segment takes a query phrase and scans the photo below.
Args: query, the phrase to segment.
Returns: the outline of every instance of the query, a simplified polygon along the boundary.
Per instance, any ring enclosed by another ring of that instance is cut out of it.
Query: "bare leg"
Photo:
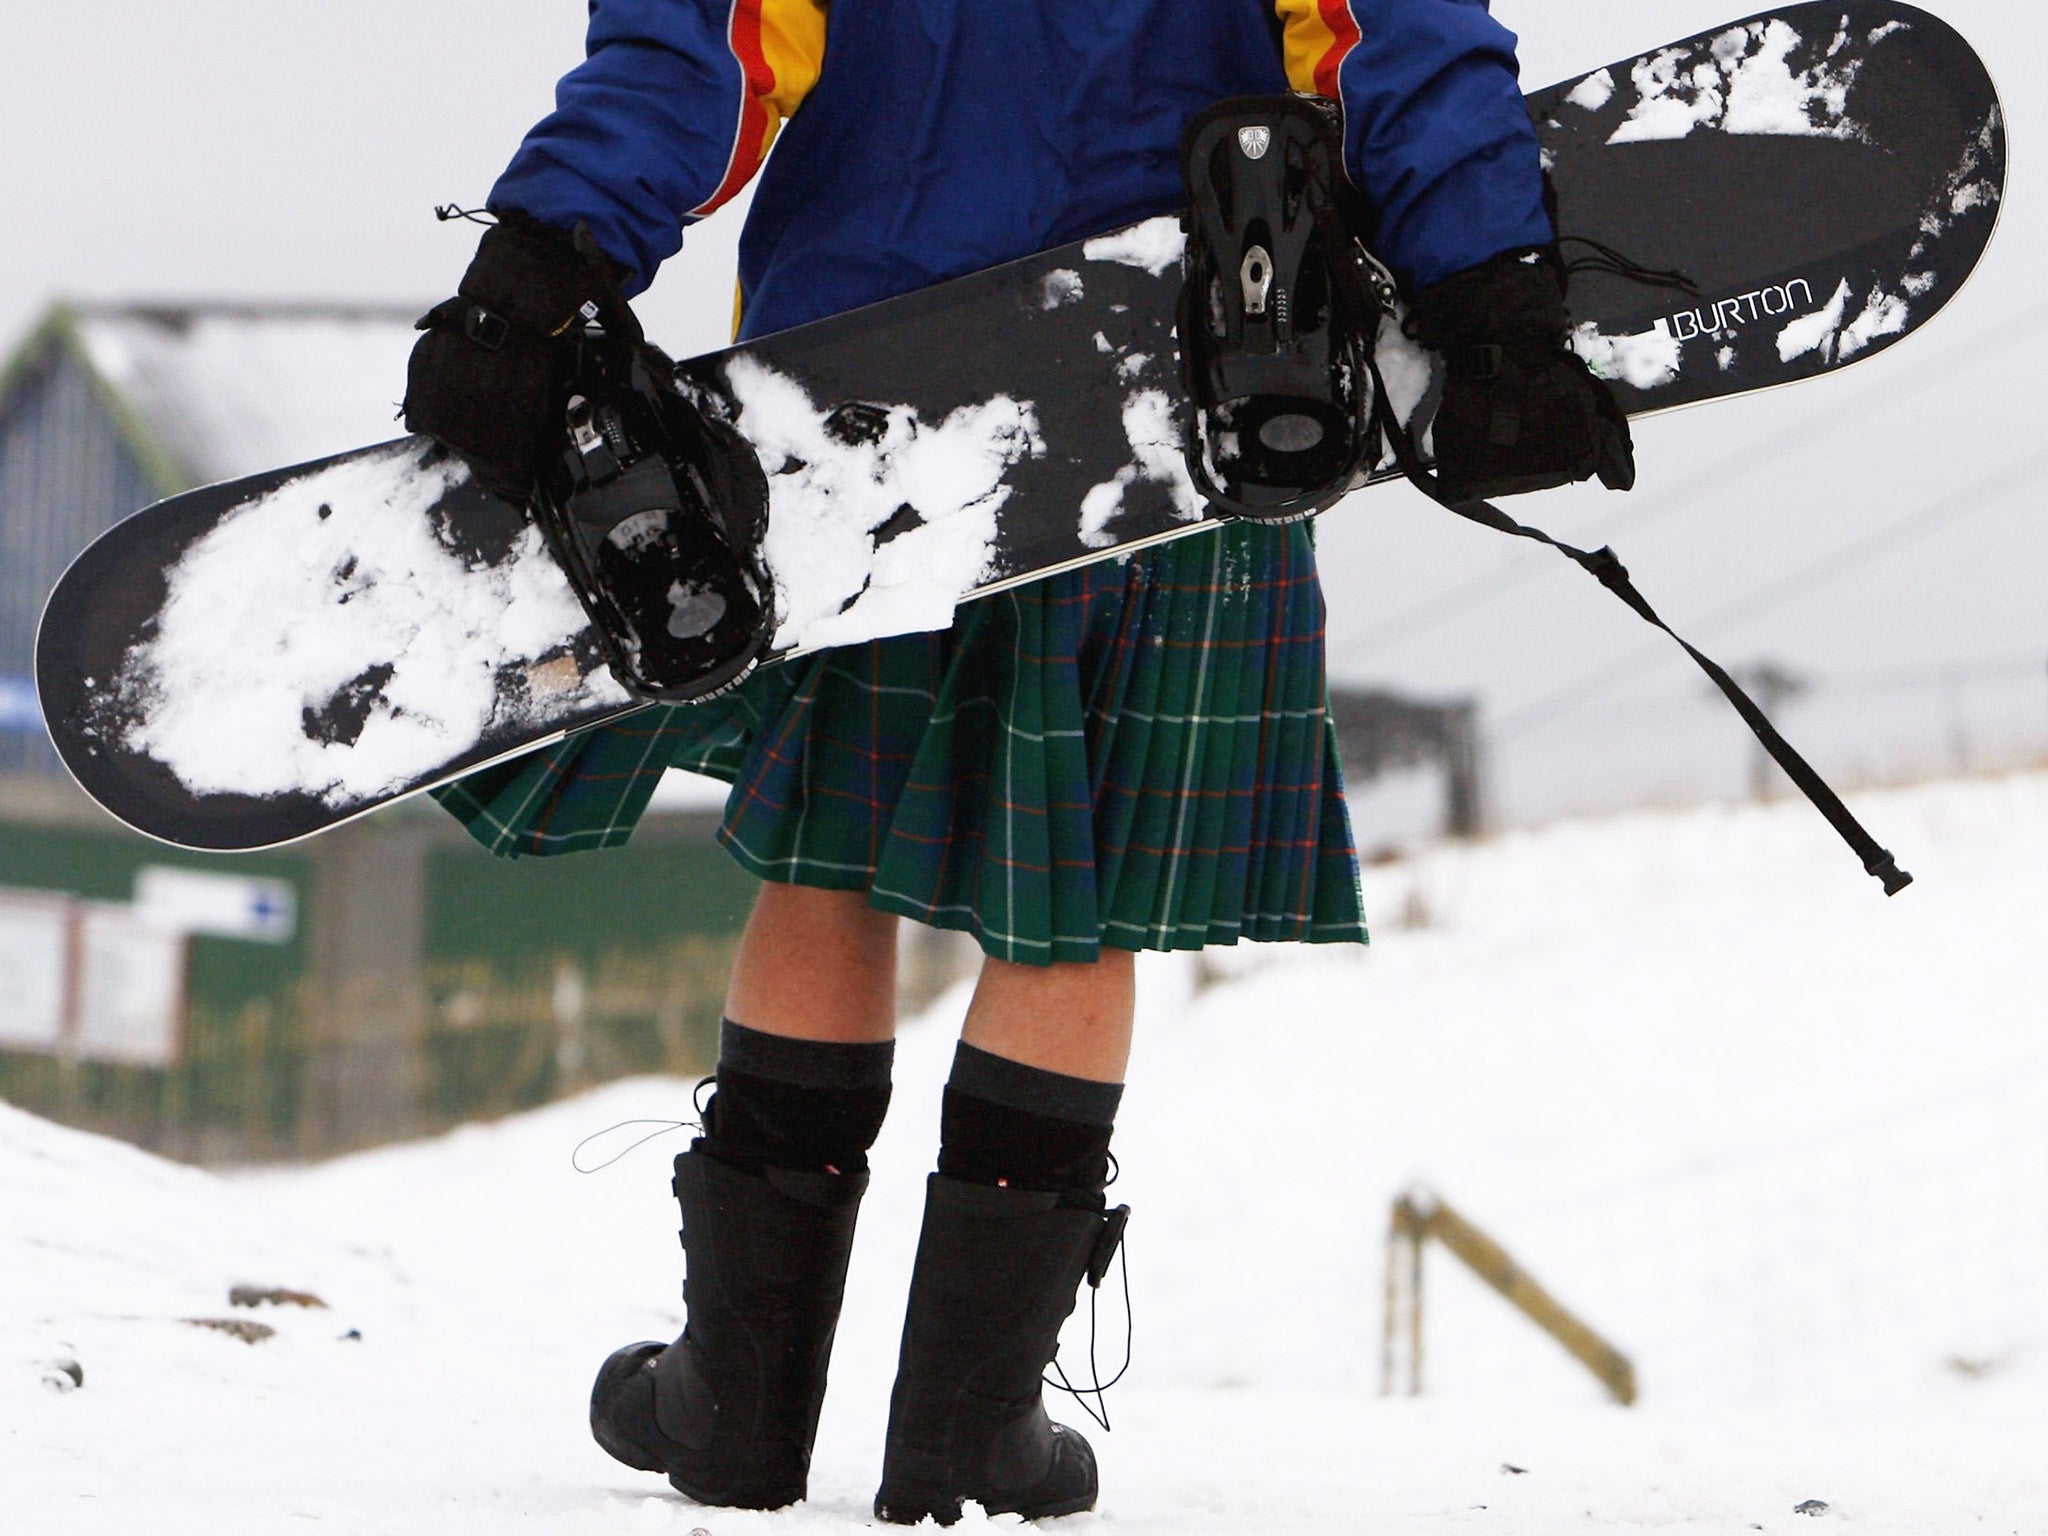
[[[897,918],[869,907],[865,894],[764,882],[744,932],[731,974],[725,1009],[728,1018],[764,1033],[821,1042],[870,1043],[894,1038]]]
[[[1097,962],[1034,966],[986,959],[961,1036],[968,1044],[1015,1062],[1074,1077],[1113,1083],[1123,1081],[1130,1051],[1135,1002],[1134,956],[1128,951],[1104,948]]]

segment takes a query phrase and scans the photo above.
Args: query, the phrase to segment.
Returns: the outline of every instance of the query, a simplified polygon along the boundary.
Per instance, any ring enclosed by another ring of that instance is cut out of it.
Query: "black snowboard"
[[[473,770],[646,707],[613,681],[579,606],[524,514],[477,491],[460,464],[426,439],[411,438],[170,498],[119,524],[80,556],[51,595],[38,642],[38,690],[57,750],[87,792],[131,827],[188,848],[246,851],[302,838]],[[1647,267],[1682,269],[1700,288],[1697,300],[1593,271],[1573,282],[1576,345],[1636,415],[1787,384],[1869,357],[1927,321],[1964,283],[1990,239],[2004,187],[2003,118],[1986,69],[1956,32],[1923,11],[1884,0],[1789,6],[1534,94],[1528,102],[1558,188],[1561,232],[1605,242]],[[1214,526],[1180,458],[1184,414],[1173,335],[1181,234],[1167,217],[682,364],[681,379],[753,444],[772,487],[766,557],[776,584],[775,657],[944,625],[962,599]],[[1394,405],[1421,432],[1433,404],[1434,365],[1387,324],[1379,353]]]

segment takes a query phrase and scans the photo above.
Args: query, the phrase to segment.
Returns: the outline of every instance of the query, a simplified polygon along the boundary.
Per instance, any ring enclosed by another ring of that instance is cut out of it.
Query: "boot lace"
[[[1099,1284],[1091,1284],[1089,1292],[1089,1373],[1093,1384],[1077,1387],[1070,1382],[1056,1355],[1050,1363],[1051,1374],[1042,1378],[1045,1385],[1069,1394],[1106,1433],[1111,1430],[1105,1395],[1106,1391],[1121,1381],[1131,1365],[1133,1319],[1128,1280],[1127,1258],[1121,1241],[1117,1253],[1125,1315],[1125,1350],[1123,1362],[1107,1382],[1102,1380],[1097,1360]]]
[[[580,1174],[593,1174],[610,1167],[643,1145],[679,1130],[688,1129],[703,1134],[702,1119],[704,1111],[701,1095],[706,1087],[715,1083],[715,1075],[707,1075],[699,1080],[692,1092],[692,1100],[698,1116],[697,1120],[667,1120],[651,1118],[638,1118],[621,1121],[587,1135],[571,1150],[571,1166]],[[653,1126],[658,1128],[637,1138],[612,1155],[586,1167],[581,1159],[584,1149],[616,1132],[639,1126]]]
[[[1079,1387],[1072,1384],[1056,1355],[1049,1365],[1052,1374],[1041,1377],[1045,1385],[1069,1394],[1106,1433],[1111,1431],[1105,1395],[1107,1390],[1121,1381],[1129,1369],[1132,1358],[1133,1315],[1128,1280],[1128,1262],[1123,1234],[1119,1231],[1116,1251],[1125,1316],[1125,1349],[1123,1362],[1107,1382],[1102,1380],[1097,1357],[1099,1332],[1098,1306],[1102,1277],[1089,1274],[1089,1375],[1093,1384]],[[1114,1184],[1121,1173],[1114,1153],[1106,1153],[1109,1167],[1104,1189]]]

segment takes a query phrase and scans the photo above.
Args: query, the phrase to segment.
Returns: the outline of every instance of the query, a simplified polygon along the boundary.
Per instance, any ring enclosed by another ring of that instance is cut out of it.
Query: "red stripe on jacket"
[[[735,0],[728,30],[728,43],[742,73],[742,98],[734,146],[724,178],[713,195],[691,213],[699,217],[715,210],[739,192],[758,170],[766,154],[773,123],[766,103],[776,86],[776,76],[766,57],[762,35],[762,0]]]
[[[1343,62],[1353,47],[1360,41],[1361,33],[1347,0],[1318,0],[1321,18],[1332,34],[1333,42],[1315,68],[1315,86],[1318,94],[1329,98],[1341,100],[1339,77]]]

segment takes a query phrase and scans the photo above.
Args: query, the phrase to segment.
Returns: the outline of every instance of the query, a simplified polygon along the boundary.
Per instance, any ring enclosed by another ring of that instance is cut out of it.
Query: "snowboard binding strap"
[[[1278,95],[1229,98],[1194,116],[1181,137],[1188,241],[1178,323],[1184,384],[1192,404],[1184,446],[1190,476],[1206,498],[1232,516],[1271,522],[1293,521],[1326,509],[1368,473],[1378,455],[1367,388],[1372,339],[1395,287],[1382,270],[1383,296],[1367,285],[1364,311],[1332,270],[1335,249],[1329,233],[1344,227],[1341,127],[1334,105],[1316,97]]]
[[[593,624],[610,671],[640,699],[673,704],[700,701],[739,684],[764,658],[774,629],[772,583],[759,554],[769,500],[766,481],[751,449],[731,428],[678,391],[669,358],[644,341],[623,302],[615,315],[587,310],[577,331],[564,342],[576,349],[564,409],[564,442],[533,497],[532,514]]]

